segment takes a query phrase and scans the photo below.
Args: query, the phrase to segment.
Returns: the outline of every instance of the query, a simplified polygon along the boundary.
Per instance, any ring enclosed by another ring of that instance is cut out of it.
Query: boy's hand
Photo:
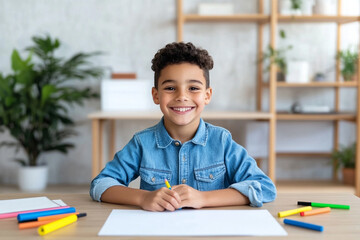
[[[177,185],[172,187],[173,191],[178,193],[179,197],[180,195],[181,202],[180,206],[183,207],[201,208],[204,207],[205,203],[204,202],[204,198],[202,192],[195,189],[187,185],[181,184],[182,185]]]
[[[150,191],[145,193],[140,206],[145,210],[152,211],[162,211],[166,210],[173,211],[181,207],[180,205],[181,201],[180,197],[178,193],[164,187],[154,191]]]

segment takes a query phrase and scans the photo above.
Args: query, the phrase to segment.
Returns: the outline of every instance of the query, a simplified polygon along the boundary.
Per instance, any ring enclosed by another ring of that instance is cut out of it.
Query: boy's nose
[[[179,90],[177,95],[176,98],[177,101],[186,101],[188,99],[186,93],[187,92],[183,90]]]

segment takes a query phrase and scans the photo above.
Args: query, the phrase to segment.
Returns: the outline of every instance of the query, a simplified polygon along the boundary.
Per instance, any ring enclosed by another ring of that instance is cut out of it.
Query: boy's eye
[[[166,87],[163,89],[170,91],[172,91],[176,89],[172,87],[171,87]]]
[[[189,90],[191,91],[195,91],[200,89],[197,87],[190,87]]]

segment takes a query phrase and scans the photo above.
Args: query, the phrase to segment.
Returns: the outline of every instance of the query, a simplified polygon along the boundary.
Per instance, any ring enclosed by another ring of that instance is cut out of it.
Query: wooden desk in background
[[[262,208],[254,208],[247,206],[229,207],[220,209],[239,209],[243,210],[256,209],[267,209],[272,215],[288,233],[288,237],[282,237],[288,239],[312,239],[344,239],[348,240],[353,239],[359,239],[360,233],[360,199],[354,195],[348,194],[334,194],[336,193],[322,194],[281,193],[274,202],[265,204]],[[80,212],[86,212],[87,216],[68,226],[42,237],[38,235],[36,229],[18,230],[16,218],[6,219],[0,219],[0,239],[12,240],[25,239],[81,239],[91,240],[92,239],[106,239],[110,240],[115,239],[174,239],[178,240],[187,239],[195,240],[207,238],[194,237],[190,238],[180,237],[98,237],[97,235],[109,215],[113,209],[139,209],[135,207],[95,202],[90,199],[88,194],[0,194],[0,200],[39,196],[46,196],[50,199],[61,199],[70,206],[74,207]],[[324,232],[319,232],[295,227],[283,224],[283,218],[277,218],[277,212],[297,208],[297,201],[307,201],[331,203],[346,204],[350,205],[350,210],[346,210],[334,209],[329,213],[306,217],[302,217],[295,215],[286,218],[303,221],[324,226]],[[261,237],[211,237],[211,239],[237,239],[241,240],[252,239],[256,239]],[[279,239],[280,237],[267,237],[265,239]]]

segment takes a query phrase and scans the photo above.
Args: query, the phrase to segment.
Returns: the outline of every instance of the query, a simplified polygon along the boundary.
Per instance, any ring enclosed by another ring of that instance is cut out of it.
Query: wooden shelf
[[[209,15],[187,14],[183,14],[183,22],[219,22],[223,21],[226,22],[230,21],[235,22],[261,22],[266,23],[270,22],[270,16],[265,14],[245,14],[223,15],[215,16]],[[278,21],[282,23],[316,23],[347,23],[356,22],[360,20],[360,16],[335,16],[321,15],[301,16],[303,15],[296,16],[292,16],[278,15]]]
[[[276,153],[275,149],[277,120],[282,121],[333,121],[334,136],[332,137],[333,141],[333,148],[338,148],[340,127],[338,126],[340,120],[355,122],[356,126],[355,134],[357,145],[357,149],[360,149],[360,101],[358,104],[360,91],[360,78],[352,82],[340,82],[340,60],[336,58],[336,77],[333,82],[313,82],[301,84],[297,83],[276,82],[276,66],[271,67],[269,71],[269,83],[264,83],[263,68],[263,62],[258,63],[257,75],[256,108],[259,111],[263,110],[264,95],[264,88],[268,88],[268,113],[249,113],[225,112],[203,113],[203,119],[263,119],[269,121],[268,162],[268,176],[275,182],[276,156],[285,156],[324,157],[328,157],[330,153]],[[341,32],[342,24],[360,22],[360,16],[341,16],[341,0],[337,0],[337,6],[336,15],[312,15],[308,16],[300,15],[298,16],[280,15],[278,11],[278,6],[279,0],[273,0],[269,1],[270,13],[264,14],[265,4],[264,0],[257,1],[257,13],[251,14],[239,14],[223,16],[205,16],[197,14],[185,14],[183,11],[183,0],[177,0],[177,41],[184,41],[183,35],[185,23],[189,22],[218,23],[257,23],[257,55],[257,59],[262,59],[264,48],[264,34],[265,24],[269,24],[269,44],[273,49],[277,48],[276,40],[278,33],[279,25],[298,23],[312,23],[316,24],[327,23],[333,23],[336,25],[336,43],[335,52],[340,51],[342,46],[341,37]],[[295,114],[283,112],[276,112],[276,105],[277,95],[280,88],[294,88],[294,90],[301,88],[334,88],[329,90],[334,91],[334,110],[340,111],[341,88],[355,88],[357,96],[355,113],[339,112],[334,113],[300,114]],[[356,156],[356,161],[357,165],[356,170],[357,179],[356,184],[356,195],[360,197],[360,155],[358,150]],[[358,75],[360,75],[360,68],[358,65]],[[336,177],[335,170],[332,177]]]
[[[290,113],[280,112],[276,114],[276,115],[277,120],[281,120],[302,121],[331,121],[340,120],[355,121],[356,119],[356,114],[354,113],[321,113],[315,114],[317,113],[311,114],[296,114]]]
[[[278,21],[282,23],[291,23],[295,22],[300,23],[332,23],[330,22],[337,23],[347,23],[356,22],[360,20],[360,16],[338,16],[318,15],[304,16],[298,15],[300,16],[289,16],[279,15],[278,17]]]
[[[275,154],[279,157],[322,157],[327,158],[332,156],[332,154],[331,153],[321,152],[278,152]]]
[[[347,82],[318,82],[300,83],[296,83],[278,82],[276,83],[277,87],[356,87],[358,86],[358,82],[356,81],[349,81]]]
[[[229,22],[269,22],[270,18],[270,16],[269,15],[259,14],[246,14],[228,15],[214,16],[208,15],[188,14],[184,14],[183,17],[184,22],[222,22],[220,21]]]
[[[159,111],[103,111],[99,111],[101,112],[96,112],[88,115],[88,118],[93,119],[115,119],[124,120],[128,119],[135,120],[133,119],[146,120],[158,120],[164,115]],[[228,120],[226,119],[233,120],[267,120],[273,117],[271,113],[265,112],[249,112],[227,111],[204,111],[202,114],[202,118],[206,119],[215,120]]]

